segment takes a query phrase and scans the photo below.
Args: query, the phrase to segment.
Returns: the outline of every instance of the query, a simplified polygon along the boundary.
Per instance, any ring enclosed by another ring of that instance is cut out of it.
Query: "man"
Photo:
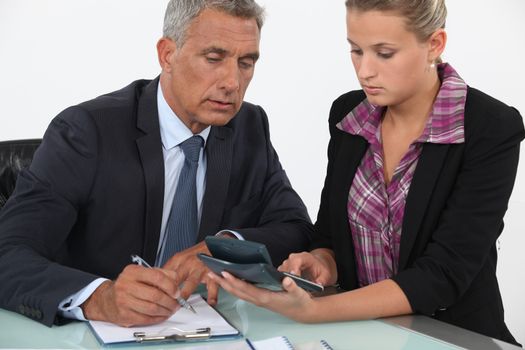
[[[274,263],[280,263],[290,252],[305,250],[312,227],[303,204],[291,187],[270,141],[266,115],[260,107],[242,102],[259,54],[259,42],[263,11],[253,0],[172,0],[167,7],[163,36],[157,44],[158,57],[162,70],[159,78],[152,81],[138,80],[123,89],[67,109],[58,115],[50,125],[29,169],[20,174],[15,191],[0,215],[0,306],[26,315],[48,325],[59,323],[64,318],[103,320],[126,326],[157,323],[167,318],[180,307],[177,297],[186,298],[201,281],[207,284],[209,303],[215,304],[217,296],[217,285],[207,280],[205,266],[197,259],[196,254],[207,251],[202,239],[223,229],[234,229],[218,234],[262,242],[268,246]],[[130,254],[138,254],[151,264],[161,268],[150,269],[130,264]]]

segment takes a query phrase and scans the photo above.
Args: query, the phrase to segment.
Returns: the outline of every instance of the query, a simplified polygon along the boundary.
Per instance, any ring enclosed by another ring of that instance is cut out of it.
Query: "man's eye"
[[[211,63],[214,63],[222,61],[220,60],[222,59],[218,57],[206,56],[206,60]]]
[[[245,69],[251,69],[254,65],[254,61],[250,59],[251,60],[245,60],[239,61],[239,64],[240,68]]]

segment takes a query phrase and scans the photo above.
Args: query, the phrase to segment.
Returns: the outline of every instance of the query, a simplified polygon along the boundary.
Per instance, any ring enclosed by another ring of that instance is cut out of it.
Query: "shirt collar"
[[[464,130],[464,119],[467,90],[467,85],[454,69],[447,63],[438,64],[438,74],[442,82],[440,89],[436,98],[428,121],[424,131],[416,142],[424,142],[446,144],[461,143],[465,143]]]
[[[168,150],[178,145],[194,135],[191,130],[187,127],[173,111],[167,103],[163,95],[161,86],[159,81],[157,92],[157,104],[159,116],[159,122],[161,139],[164,149]],[[204,145],[205,147],[210,131],[211,127],[209,126],[198,134],[204,139]]]
[[[438,64],[438,74],[442,83],[423,133],[416,141],[421,143],[425,142],[446,144],[457,143],[464,143],[464,117],[467,89],[467,85],[453,68],[447,63]],[[382,117],[384,111],[384,107],[373,105],[366,98],[351,111],[336,126],[341,130],[351,134],[361,136],[371,143],[380,142],[379,137],[379,130]]]

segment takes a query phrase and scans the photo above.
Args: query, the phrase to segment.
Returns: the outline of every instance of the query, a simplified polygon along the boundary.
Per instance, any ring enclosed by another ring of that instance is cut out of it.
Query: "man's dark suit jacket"
[[[164,196],[164,165],[156,99],[158,79],[137,81],[123,89],[67,109],[58,115],[50,125],[28,171],[20,173],[15,191],[0,214],[0,307],[22,313],[47,325],[60,321],[56,317],[58,303],[99,277],[114,279],[130,261],[130,254],[139,254],[153,265],[158,247]],[[239,112],[225,127],[212,127],[206,146],[207,166],[206,185],[198,241],[225,228],[238,230],[246,239],[266,243],[275,264],[280,263],[291,252],[304,250],[308,247],[312,226],[303,203],[292,188],[270,141],[267,117],[263,108],[244,102]]]
[[[516,342],[505,325],[502,302],[496,276],[497,251],[495,243],[503,228],[503,219],[514,183],[519,157],[519,144],[525,135],[521,116],[517,111],[473,88],[468,88],[465,114],[465,143],[452,145],[428,143],[424,145],[407,197],[402,230],[398,274],[393,277],[406,295],[414,312],[432,316],[440,320],[496,338],[511,342]],[[358,288],[357,272],[352,238],[348,223],[347,204],[349,189],[368,144],[363,138],[349,134],[337,128],[336,124],[365,98],[363,91],[354,91],[341,96],[333,103],[329,121],[331,138],[328,149],[328,167],[315,230],[313,248],[326,247],[334,250],[337,263],[339,283],[346,290]]]

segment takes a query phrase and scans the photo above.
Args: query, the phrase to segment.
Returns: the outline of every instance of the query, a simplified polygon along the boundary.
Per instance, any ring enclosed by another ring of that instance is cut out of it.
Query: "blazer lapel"
[[[203,199],[202,213],[197,241],[204,239],[207,235],[214,234],[220,229],[221,222],[229,185],[232,161],[233,149],[233,131],[228,127],[218,127],[212,126],[206,147],[207,164],[206,177],[206,187]]]
[[[337,259],[341,259],[343,268],[346,272],[344,276],[339,277],[342,284],[345,288],[352,289],[357,287],[357,274],[355,260],[354,248],[348,221],[348,215],[347,208],[349,191],[358,167],[359,166],[368,146],[366,140],[361,137],[351,135],[339,130],[336,131],[341,133],[341,142],[336,152],[335,158],[333,162],[334,166],[332,170],[333,176],[331,190],[329,194],[331,199],[330,216],[332,235],[338,240],[333,247],[335,251],[341,251],[341,256]]]
[[[139,137],[136,141],[144,173],[146,194],[145,217],[143,256],[145,260],[153,264],[156,258],[162,219],[164,190],[164,164],[158,116],[157,101],[156,97],[158,84],[158,77],[145,87],[143,93],[138,102],[137,115],[137,127],[144,132],[143,136]]]
[[[331,211],[331,221],[339,223],[336,226],[339,231],[344,228],[347,232],[349,228],[348,223],[347,205],[350,187],[353,181],[354,176],[367,148],[368,144],[363,138],[344,133],[343,131],[338,131],[344,134],[341,136],[341,142],[334,161],[334,167],[333,172],[334,176],[332,190],[329,197],[333,199],[334,206]]]
[[[400,247],[399,266],[399,271],[405,269],[412,249],[418,235],[422,221],[431,198],[434,188],[447,154],[449,147],[447,144],[435,144],[427,143],[423,147],[410,187],[405,206]]]

